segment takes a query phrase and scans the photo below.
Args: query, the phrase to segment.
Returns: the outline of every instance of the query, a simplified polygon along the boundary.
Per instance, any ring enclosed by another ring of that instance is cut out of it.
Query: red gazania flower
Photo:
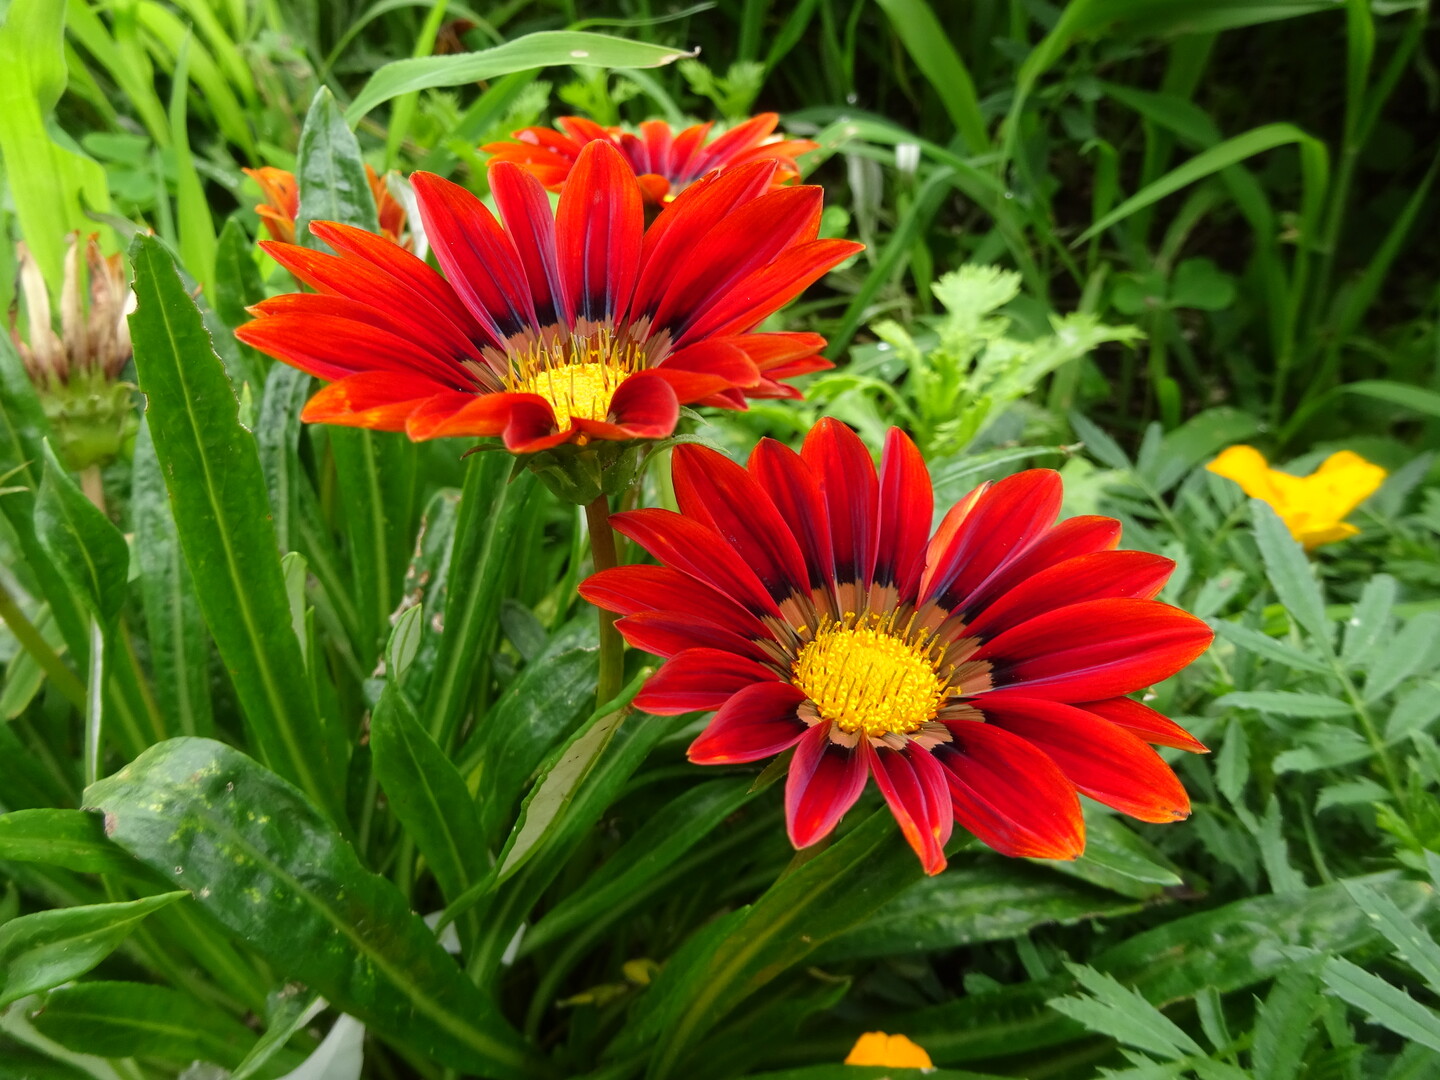
[[[615,515],[613,524],[662,563],[602,570],[580,586],[587,600],[624,616],[616,624],[632,646],[668,658],[635,699],[637,707],[657,714],[718,710],[688,753],[698,765],[753,762],[793,748],[784,797],[790,838],[801,849],[827,836],[873,778],[928,873],[942,871],[953,819],[1003,855],[1072,859],[1083,851],[1084,829],[1077,791],[1143,821],[1168,822],[1188,815],[1189,800],[1172,771],[1147,742],[1203,753],[1204,747],[1175,723],[1126,695],[1172,675],[1204,650],[1213,636],[1202,620],[1153,599],[1174,567],[1157,554],[1116,550],[1121,526],[1107,517],[1076,517],[1054,525],[1062,495],[1058,473],[1036,469],[981,487],[953,508],[931,537],[932,488],[924,462],[907,436],[891,430],[878,473],[859,437],[837,421],[821,420],[798,454],[771,440],[760,442],[745,468],[710,450],[684,445],[674,451],[674,484],[680,512],[648,508]]]
[[[529,127],[513,133],[516,140],[486,144],[481,149],[496,159],[513,162],[535,175],[550,190],[561,191],[585,146],[595,141],[612,144],[624,154],[637,175],[648,204],[659,207],[709,171],[768,159],[777,162],[772,184],[781,185],[798,178],[801,172],[794,158],[819,147],[814,141],[772,135],[780,117],[775,113],[763,113],[752,118],[706,143],[713,123],[696,124],[677,133],[666,123],[657,119],[641,123],[639,135],[576,117],[559,117],[560,129]]]
[[[243,172],[255,180],[267,201],[255,207],[272,239],[285,243],[294,243],[296,218],[299,212],[299,190],[295,176],[287,170],[267,166],[257,169],[243,168]],[[390,192],[383,178],[367,164],[366,171],[372,195],[375,199],[381,235],[396,243],[401,243],[405,229],[406,213],[403,206]],[[407,239],[404,246],[410,247]]]
[[[431,173],[411,177],[428,238],[446,277],[391,242],[335,223],[316,223],[312,230],[341,254],[333,256],[282,243],[265,246],[278,261],[319,293],[279,295],[251,308],[257,318],[236,331],[241,340],[331,383],[306,404],[304,420],[406,432],[415,440],[446,436],[500,436],[513,453],[537,452],[567,442],[661,438],[672,433],[682,403],[744,408],[744,396],[799,396],[778,380],[831,365],[817,355],[824,338],[808,333],[752,333],[755,326],[860,246],[849,241],[817,239],[822,193],[816,186],[769,190],[775,165],[762,161],[698,182],[645,229],[640,191],[633,172],[613,146],[596,142],[585,149],[555,212],[540,182],[513,164],[499,162],[489,169],[500,221],[470,192]]]

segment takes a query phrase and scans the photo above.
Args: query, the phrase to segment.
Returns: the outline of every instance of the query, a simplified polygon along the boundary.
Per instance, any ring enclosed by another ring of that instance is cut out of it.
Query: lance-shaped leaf
[[[35,526],[40,542],[74,591],[82,597],[102,624],[109,625],[124,602],[129,562],[129,549],[124,537],[108,517],[87,498],[67,472],[47,443],[44,450],[43,477],[35,506]]]
[[[286,976],[316,989],[335,1007],[362,1020],[375,1033],[461,1071],[501,1078],[520,1077],[532,1071],[529,1054],[492,1004],[468,979],[391,882],[364,869],[350,845],[292,785],[236,750],[208,739],[180,738],[153,747],[124,769],[86,789],[87,802],[103,811],[110,840],[189,890],[206,910]]]
[[[78,872],[147,875],[128,855],[107,840],[99,816],[77,810],[44,807],[15,810],[0,815],[0,860],[41,863]]]
[[[293,631],[255,438],[239,424],[237,403],[199,313],[176,273],[173,261],[157,239],[140,236],[131,249],[138,306],[130,321],[137,371],[148,400],[147,423],[170,491],[177,530],[204,617],[232,679],[254,746],[263,760],[299,785],[337,818],[342,817],[338,760],[343,751],[331,743],[313,702],[298,641]]]

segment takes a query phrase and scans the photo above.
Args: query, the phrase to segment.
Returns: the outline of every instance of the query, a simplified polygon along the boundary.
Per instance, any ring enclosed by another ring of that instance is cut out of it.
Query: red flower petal
[[[561,275],[556,243],[553,213],[542,180],[536,177],[533,167],[528,170],[506,161],[493,162],[488,172],[489,183],[504,225],[513,243],[527,281],[538,326],[542,328],[551,324],[569,327],[573,325],[574,315],[568,303]],[[565,172],[570,168],[566,161]]]
[[[482,326],[500,340],[537,324],[526,275],[512,241],[484,204],[467,190],[432,173],[415,172],[411,179],[426,235],[450,285]]]
[[[566,295],[577,320],[607,321],[622,315],[629,306],[638,271],[644,225],[642,197],[634,173],[621,154],[607,141],[595,141],[585,144],[564,187],[556,213],[556,241]]]
[[[429,400],[448,393],[446,389],[421,376],[400,375],[390,372],[361,372],[328,384],[311,398],[302,412],[301,419],[306,422],[328,423],[386,431],[403,431],[409,416]]]
[[[858,436],[844,424],[830,418],[822,418],[809,432],[802,447],[801,456],[816,478],[828,509],[831,528],[835,581],[841,584],[857,581],[864,590],[872,582],[878,541],[879,482],[872,459]]]
[[[677,342],[681,346],[708,337],[741,333],[753,328],[769,315],[783,307],[830,270],[863,248],[863,244],[837,239],[818,239],[792,246],[770,264],[752,273],[734,285],[727,295],[708,309],[703,317],[689,324]]]
[[[1039,572],[1001,596],[966,626],[966,636],[993,637],[1005,630],[1053,609],[1091,600],[1116,597],[1152,599],[1174,570],[1173,560],[1141,551],[1102,551],[1066,560]]]
[[[660,214],[645,233],[640,260],[641,268],[629,313],[632,320],[652,315],[681,266],[704,236],[733,209],[754,198],[766,189],[774,172],[774,162],[758,162],[704,179],[685,190]]]
[[[698,154],[694,171],[703,172],[723,165],[732,160],[734,156],[762,143],[774,130],[779,120],[778,113],[770,112],[756,115],[719,136]]]
[[[785,799],[788,834],[796,849],[808,847],[827,836],[859,798],[865,787],[868,771],[864,753],[858,748],[847,748],[834,743],[829,738],[830,722],[820,722],[809,728],[800,739],[788,770]]]
[[[757,642],[687,612],[667,611],[642,611],[619,619],[616,624],[626,641],[633,647],[658,656],[668,658],[688,649],[707,648],[728,652],[764,663],[773,659]]]
[[[929,474],[922,456],[911,440],[898,428],[891,428],[887,435],[880,470],[879,508],[880,523],[875,575],[878,585],[896,585],[903,600],[914,600],[934,510],[934,498]]]
[[[767,438],[759,440],[746,466],[757,482],[767,492],[797,543],[805,560],[810,588],[819,588],[834,580],[835,574],[828,511],[822,494],[813,474],[799,454],[775,440]]]
[[[335,380],[362,371],[391,372],[404,375],[422,375],[454,387],[455,371],[395,332],[380,327],[381,317],[362,312],[362,306],[336,297],[314,297],[310,299],[333,306],[346,305],[367,320],[324,314],[269,314],[236,329],[239,340],[322,379]]]
[[[1170,677],[1205,650],[1214,634],[1202,620],[1157,601],[1130,599],[1107,599],[1090,601],[1050,611],[1006,631],[982,646],[973,659],[991,661],[994,688],[1015,688],[1028,697],[1061,701],[1094,700],[1123,695]]]
[[[954,741],[936,747],[932,753],[946,771],[956,821],[995,851],[1008,856],[1059,859],[1076,859],[1084,851],[1084,825],[1080,805],[1072,784],[1046,755],[1026,741],[991,725],[970,720],[949,724]]]
[[[629,376],[617,389],[610,403],[609,414],[623,438],[664,438],[672,434],[679,418],[679,403],[674,391],[665,379],[653,372],[642,371]]]
[[[1118,697],[1100,701],[1088,702],[1077,706],[1129,731],[1145,742],[1174,748],[1195,753],[1209,753],[1208,748],[1178,724],[1143,703],[1127,697]]]
[[[1058,473],[1040,469],[1021,472],[996,483],[978,497],[942,549],[931,544],[921,585],[922,600],[937,600],[944,608],[962,608],[964,600],[1007,562],[1021,553],[1032,541],[1053,523],[1061,507],[1062,487]]]
[[[522,399],[540,401],[537,396],[508,393],[488,394],[458,394],[437,399],[411,416],[406,429],[411,440],[422,441],[438,437],[461,436],[489,437],[501,435],[509,425],[515,407]]]
[[[754,571],[771,596],[778,601],[809,591],[809,576],[800,547],[768,495],[743,467],[714,451],[694,445],[680,445],[673,452],[672,471],[675,493],[681,513],[710,523]]]
[[[804,693],[787,682],[766,682],[745,687],[727,701],[687,750],[689,760],[698,765],[713,765],[752,762],[783,752],[799,741],[807,729],[805,723],[797,716],[797,708],[805,699]]]
[[[776,673],[752,660],[730,653],[713,649],[697,648],[680,653],[668,660],[645,684],[633,700],[636,708],[658,715],[678,715],[686,712],[719,709],[733,695],[748,686],[758,683],[778,681]]]
[[[688,613],[747,638],[760,639],[770,636],[763,624],[748,611],[719,592],[689,576],[668,567],[645,565],[632,565],[603,570],[593,574],[580,584],[578,591],[588,602],[623,615],[652,610]]]
[[[1007,562],[965,600],[966,612],[980,612],[999,597],[1052,565],[1080,555],[1117,548],[1121,534],[1120,523],[1110,518],[1095,516],[1081,516],[1064,520],[1045,532],[1022,552]]]
[[[661,562],[709,585],[755,614],[782,618],[773,599],[754,572],[714,530],[677,513],[660,509],[640,509],[614,515],[611,520],[615,529],[638,544]]]
[[[707,340],[687,347],[665,358],[654,371],[669,381],[681,403],[688,404],[730,388],[756,386],[760,379],[759,369],[744,349],[728,340]]]
[[[1018,695],[990,694],[977,701],[988,722],[1029,742],[1050,758],[1081,793],[1122,812],[1147,822],[1169,822],[1189,816],[1190,805],[1184,789],[1168,765],[1150,747],[1129,732],[1089,712],[1061,703],[1023,698]]]
[[[863,738],[860,743],[869,761],[869,768],[909,844],[919,857],[926,873],[933,876],[946,868],[944,848],[952,833],[954,813],[945,771],[929,752],[912,744],[902,751],[886,747],[874,748]]]

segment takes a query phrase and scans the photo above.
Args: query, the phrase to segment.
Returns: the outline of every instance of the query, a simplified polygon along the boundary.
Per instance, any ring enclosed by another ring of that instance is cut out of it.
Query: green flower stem
[[[52,683],[73,705],[82,710],[86,707],[85,686],[64,662],[20,609],[5,586],[0,581],[0,618],[10,630],[23,648],[29,653]]]
[[[616,614],[602,609],[597,609],[599,617],[599,672],[597,686],[597,706],[603,706],[618,695],[623,684],[623,641],[615,626]],[[598,571],[615,567],[618,563],[614,533],[610,524],[608,497],[602,493],[585,506],[586,516],[594,567]]]

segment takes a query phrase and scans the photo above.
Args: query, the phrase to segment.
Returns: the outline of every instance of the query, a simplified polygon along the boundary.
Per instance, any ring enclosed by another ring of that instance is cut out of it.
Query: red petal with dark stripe
[[[661,562],[709,585],[755,614],[781,618],[779,609],[754,572],[716,532],[702,524],[670,511],[659,509],[642,509],[615,514],[611,520],[615,529],[638,544]]]
[[[997,570],[1020,553],[1054,521],[1059,512],[1063,493],[1059,475],[1051,470],[1028,470],[997,482],[980,496],[958,525],[943,551],[931,547],[921,588],[922,600],[937,600],[941,606],[952,609],[962,607],[963,601]]]
[[[240,326],[235,333],[241,341],[322,379],[336,380],[361,371],[385,371],[406,374],[422,374],[440,381],[446,378],[446,368],[431,355],[395,333],[349,317],[315,314],[300,315],[270,315]],[[360,306],[339,298],[318,298],[332,302]]]
[[[931,751],[946,772],[956,821],[992,849],[1007,856],[1074,860],[1084,851],[1084,824],[1079,802],[1073,786],[1052,760],[1028,742],[994,726],[974,721],[962,721],[948,725],[955,739]]]
[[[707,648],[733,653],[763,663],[772,659],[756,642],[705,620],[689,612],[663,611],[643,611],[619,619],[616,624],[627,642],[635,648],[667,659],[688,649]]]
[[[774,162],[758,162],[748,166],[727,171],[696,183],[679,195],[656,219],[645,233],[640,261],[641,267],[629,313],[632,320],[651,315],[683,263],[706,234],[731,211],[766,190],[775,170]]]
[[[436,400],[411,416],[407,425],[407,432],[412,440],[421,441],[439,437],[462,436],[488,437],[502,435],[509,425],[514,408],[523,400],[544,402],[535,395],[498,393],[459,395]]]
[[[919,857],[926,873],[934,876],[946,868],[944,850],[953,830],[953,808],[945,771],[930,753],[911,744],[903,751],[886,747],[874,748],[862,738],[861,746],[869,759],[870,770],[909,844]]]
[[[1059,701],[1084,701],[1124,695],[1168,678],[1202,653],[1214,636],[1203,620],[1153,600],[1109,599],[1091,601],[1050,611],[1009,630],[983,645],[972,659],[991,661],[994,688],[1013,688],[1028,697]]]
[[[537,323],[541,327],[556,323],[567,328],[573,325],[573,313],[567,301],[557,253],[553,212],[542,182],[530,172],[510,162],[492,162],[488,175],[493,196],[528,283]]]
[[[566,296],[577,320],[610,321],[628,310],[638,271],[644,225],[643,200],[635,176],[622,154],[606,141],[589,142],[582,150],[562,192],[556,214],[556,239]]]
[[[1031,743],[1052,760],[1080,792],[1119,811],[1148,822],[1170,822],[1189,816],[1190,810],[1188,796],[1168,765],[1145,743],[1127,731],[1091,713],[1057,702],[1027,699],[1017,695],[991,694],[978,701],[987,721]]]
[[[1173,560],[1145,551],[1099,551],[1064,561],[1039,572],[1001,596],[967,625],[965,636],[991,637],[1053,609],[1092,600],[1116,597],[1150,599],[1159,592],[1174,569]]]
[[[659,715],[676,715],[688,712],[719,709],[733,695],[745,687],[758,683],[779,681],[774,672],[752,660],[719,650],[700,648],[682,652],[671,658],[650,677],[634,699],[635,708]]]
[[[683,614],[689,613],[744,637],[758,639],[770,636],[764,625],[748,611],[719,592],[687,575],[668,567],[645,565],[632,565],[602,570],[592,575],[579,585],[578,590],[586,600],[600,607],[625,615],[643,611],[671,611]]]
[[[513,243],[485,205],[469,191],[432,173],[418,172],[410,177],[429,243],[450,284],[479,323],[500,339],[537,325],[528,282]]]
[[[821,722],[808,729],[799,741],[788,771],[785,796],[785,805],[789,837],[796,848],[806,848],[827,836],[859,798],[865,787],[868,771],[864,753],[858,748],[847,748],[834,743],[829,738],[830,722]]]
[[[704,149],[697,159],[696,170],[701,172],[724,165],[735,156],[761,143],[773,132],[779,121],[778,113],[770,112],[756,115],[719,136]]]
[[[811,471],[799,454],[775,440],[766,438],[759,441],[746,464],[757,483],[766,491],[797,542],[805,562],[811,589],[828,586],[835,578],[829,514],[822,493]]]
[[[743,349],[731,341],[709,340],[697,343],[669,356],[654,371],[669,381],[681,403],[689,404],[721,391],[737,387],[748,388],[757,385],[760,379],[759,369]]]
[[[787,524],[763,489],[744,468],[718,452],[694,445],[680,445],[673,451],[672,478],[680,512],[709,522],[753,570],[772,597],[779,601],[809,592],[809,576],[802,553]]]
[[[699,765],[717,765],[757,761],[785,751],[799,741],[806,731],[806,725],[797,715],[798,706],[806,699],[804,693],[785,681],[751,685],[739,691],[724,704],[687,752],[690,761]]]
[[[1045,532],[1019,555],[1009,561],[966,599],[966,611],[981,612],[999,597],[1050,566],[1078,556],[1117,548],[1121,534],[1120,523],[1111,518],[1096,516],[1081,516],[1064,520]]]
[[[628,377],[617,389],[610,403],[609,414],[619,432],[619,438],[664,438],[672,434],[679,418],[679,404],[676,394],[667,381],[654,372],[642,371]]]
[[[877,584],[898,586],[901,600],[910,601],[915,597],[934,510],[934,498],[929,474],[922,456],[911,440],[897,428],[891,428],[887,435],[880,470],[879,505],[880,525],[875,574]]]
[[[1077,706],[1127,730],[1145,742],[1174,748],[1194,753],[1209,753],[1208,748],[1182,727],[1155,710],[1132,698],[1118,697],[1105,700],[1089,702]]]
[[[867,589],[873,577],[878,540],[879,482],[872,459],[858,436],[844,424],[830,418],[822,418],[806,437],[800,454],[817,480],[829,514],[836,582],[858,582]]]

